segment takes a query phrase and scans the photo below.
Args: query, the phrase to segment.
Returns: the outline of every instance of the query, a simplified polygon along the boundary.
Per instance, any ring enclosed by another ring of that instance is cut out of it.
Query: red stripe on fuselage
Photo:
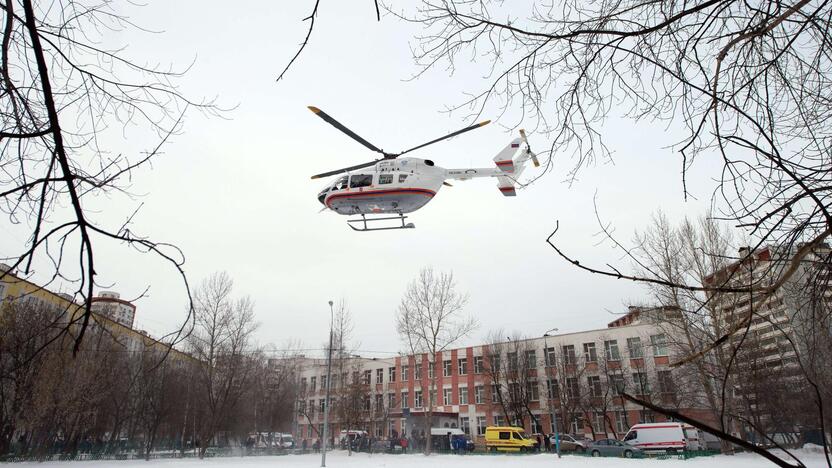
[[[325,200],[327,207],[331,208],[330,204],[334,199],[368,196],[385,196],[403,194],[420,194],[429,197],[435,196],[436,192],[427,189],[413,188],[406,188],[404,189],[392,189],[356,192],[337,193],[330,196]]]
[[[506,160],[502,161],[498,161],[494,163],[498,166],[507,165],[511,165],[513,164],[513,160]]]

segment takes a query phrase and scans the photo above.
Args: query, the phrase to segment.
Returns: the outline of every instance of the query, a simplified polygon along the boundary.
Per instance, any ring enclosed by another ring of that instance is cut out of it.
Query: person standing
[[[544,435],[544,447],[546,452],[549,452],[551,449],[551,443],[550,436],[548,435]]]

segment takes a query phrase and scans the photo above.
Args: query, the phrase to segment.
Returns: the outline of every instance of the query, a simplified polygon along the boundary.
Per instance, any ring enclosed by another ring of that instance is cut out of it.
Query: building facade
[[[433,427],[460,428],[481,443],[487,426],[509,424],[524,427],[528,434],[555,432],[555,418],[559,432],[576,434],[595,439],[622,436],[634,424],[665,419],[622,399],[618,390],[700,417],[702,410],[680,398],[670,361],[667,339],[653,321],[669,317],[644,313],[644,309],[632,308],[626,316],[609,324],[607,328],[528,339],[514,339],[448,350],[437,354],[433,360],[426,354],[376,358],[352,357],[333,361],[330,421],[334,441],[341,430],[365,430],[377,437],[423,435],[427,408],[433,408]],[[317,439],[322,430],[326,373],[326,359],[307,359],[300,372],[300,393],[297,404],[297,439]],[[350,412],[338,411],[345,406],[356,407]],[[352,414],[351,421],[343,421],[345,414]]]
[[[132,329],[134,324],[136,306],[128,301],[121,299],[119,293],[110,291],[101,291],[98,296],[94,297],[91,301],[91,310],[95,313],[109,318],[123,325]]]

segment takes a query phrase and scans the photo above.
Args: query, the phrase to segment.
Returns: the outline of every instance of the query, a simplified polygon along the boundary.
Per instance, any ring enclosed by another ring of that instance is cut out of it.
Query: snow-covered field
[[[357,453],[349,457],[346,452],[336,451],[327,454],[327,468],[373,468],[377,467],[404,468],[465,468],[490,467],[513,468],[576,467],[621,468],[633,467],[656,468],[755,468],[775,465],[756,455],[744,454],[729,456],[722,455],[682,460],[595,458],[576,456],[565,456],[560,459],[550,454],[542,454],[521,456],[499,455],[434,455],[427,457],[418,454],[394,455]],[[64,468],[102,468],[106,467],[127,468],[222,468],[243,467],[314,468],[320,466],[320,454],[261,457],[196,459],[139,461],[78,461],[35,463],[20,463],[13,466],[29,466],[41,468],[59,467]],[[816,452],[798,451],[798,455],[808,468],[826,467],[823,455]]]

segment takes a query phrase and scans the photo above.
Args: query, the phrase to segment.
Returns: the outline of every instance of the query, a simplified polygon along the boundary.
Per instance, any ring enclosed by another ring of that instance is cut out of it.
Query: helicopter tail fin
[[[498,182],[498,188],[504,196],[516,196],[516,186],[519,178],[525,169],[528,161],[537,160],[525,144],[525,133],[521,131],[522,137],[512,140],[494,159],[496,166],[506,174],[497,176]]]
[[[494,162],[497,168],[507,173],[514,173],[516,169],[515,161],[514,159],[520,148],[522,141],[521,137],[513,140],[502,150],[494,157]]]
[[[504,196],[516,196],[516,191],[513,179],[505,176],[498,176],[498,188]]]

